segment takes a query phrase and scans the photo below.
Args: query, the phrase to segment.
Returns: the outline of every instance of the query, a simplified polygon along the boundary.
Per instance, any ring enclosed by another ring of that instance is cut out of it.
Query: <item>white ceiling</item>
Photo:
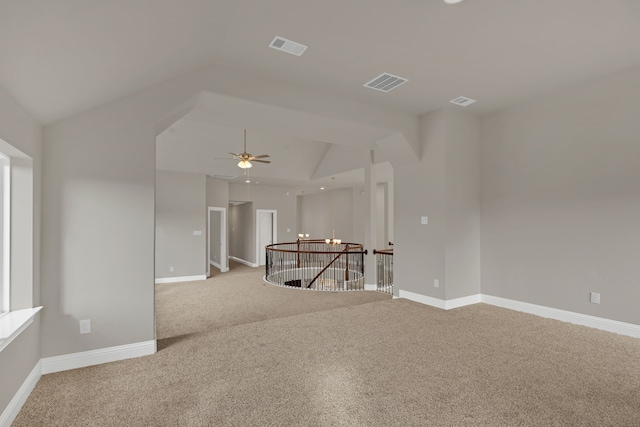
[[[127,0],[2,0],[0,7],[0,82],[40,123],[47,124],[187,72],[213,63],[250,71],[270,78],[351,98],[382,107],[420,114],[450,105],[447,101],[461,95],[478,100],[464,111],[482,115],[579,82],[640,65],[640,0],[468,0],[456,5],[445,5],[442,0],[321,0]],[[308,177],[313,164],[321,161],[287,155],[303,147],[315,157],[327,141],[314,136],[309,126],[304,134],[280,136],[257,126],[251,151],[268,152],[274,157],[273,170],[282,157],[306,170],[296,178]],[[209,140],[221,141],[218,147],[231,151],[238,150],[241,120],[227,113],[227,140],[218,137],[222,131],[211,122]],[[208,116],[200,111],[175,124],[176,135],[194,135],[193,145],[197,145]],[[387,94],[362,87],[365,83],[384,72],[408,78],[408,82]],[[300,58],[267,47],[276,34],[310,46]],[[287,179],[288,168],[277,168],[284,175],[264,178]],[[162,135],[160,142],[168,144],[175,135]],[[198,163],[198,168],[209,173],[212,166]]]

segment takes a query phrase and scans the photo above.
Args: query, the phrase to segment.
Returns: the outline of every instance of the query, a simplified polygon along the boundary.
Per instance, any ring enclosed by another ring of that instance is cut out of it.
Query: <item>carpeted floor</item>
[[[165,334],[156,355],[43,376],[17,418],[13,426],[452,426],[640,426],[640,340],[480,304],[446,311],[370,292],[375,301],[354,299],[350,305],[320,293],[263,286],[256,271],[237,271],[235,280],[216,284],[216,277],[202,284],[157,287],[158,327]],[[246,317],[236,314],[236,325],[220,313],[246,309]],[[216,302],[189,305],[210,290]],[[184,322],[174,304],[189,308],[185,327],[170,324]],[[276,316],[255,299],[271,298]],[[195,288],[208,284],[225,288],[234,287],[241,292]],[[338,298],[355,298],[349,294],[330,294]],[[287,301],[285,308],[278,303],[280,296]],[[296,297],[310,301],[295,305]],[[226,301],[218,301],[216,295],[226,295]],[[310,312],[298,312],[306,305]]]

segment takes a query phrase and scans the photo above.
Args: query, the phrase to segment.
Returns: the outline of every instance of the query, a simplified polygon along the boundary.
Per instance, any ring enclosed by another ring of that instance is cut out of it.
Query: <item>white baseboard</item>
[[[42,374],[45,374],[74,369],[111,362],[149,355],[156,353],[156,340],[149,341],[119,346],[89,351],[45,358],[41,359],[42,370]]]
[[[259,267],[259,265],[255,263],[250,262],[243,259],[238,258],[233,256],[229,256],[229,259],[233,260],[237,262],[241,263],[250,267]]]
[[[553,319],[607,331],[636,338],[640,338],[640,325],[633,324],[567,311],[528,303],[482,294],[482,302],[492,305]]]
[[[210,260],[210,265],[214,266],[216,268],[222,273],[229,271],[229,268],[227,267],[223,267],[218,263],[212,260]]]
[[[450,300],[443,300],[403,290],[399,290],[399,298],[405,298],[420,303],[446,310],[474,304],[482,302],[483,303],[543,317],[594,328],[636,338],[640,338],[640,325],[632,324],[553,308],[482,294],[478,294]]]
[[[364,286],[364,290],[372,291],[376,291],[377,289],[377,285],[375,284],[366,284],[365,282]]]
[[[0,415],[0,427],[9,427],[17,416],[20,410],[33,390],[42,375],[41,361],[39,361],[25,380],[6,408]]]
[[[163,278],[156,278],[155,280],[155,284],[166,283],[186,282],[193,281],[197,281],[206,280],[208,276],[204,275],[196,275],[194,276],[171,277]]]
[[[405,298],[417,302],[435,307],[446,310],[452,309],[474,304],[481,302],[481,295],[477,294],[459,298],[448,300],[444,300],[423,295],[403,290],[399,290],[398,297],[401,298]]]

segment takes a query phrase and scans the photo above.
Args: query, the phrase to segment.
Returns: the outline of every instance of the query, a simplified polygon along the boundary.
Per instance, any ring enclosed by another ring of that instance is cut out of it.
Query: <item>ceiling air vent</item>
[[[211,174],[210,177],[213,178],[228,180],[232,180],[236,178],[237,176],[238,175],[233,175],[215,174]]]
[[[288,53],[298,56],[300,56],[304,53],[308,46],[289,40],[279,36],[276,36],[272,41],[269,46],[269,47]]]
[[[391,90],[408,81],[407,79],[386,73],[384,73],[379,76],[368,82],[364,86],[369,88],[385,92],[389,92]]]
[[[477,101],[463,96],[459,96],[449,101],[452,103],[461,106],[465,107],[470,105],[476,102]]]

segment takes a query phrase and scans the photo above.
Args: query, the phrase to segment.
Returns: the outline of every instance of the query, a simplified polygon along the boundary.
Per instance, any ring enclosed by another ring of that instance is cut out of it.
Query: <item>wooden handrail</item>
[[[333,254],[337,251],[305,250],[301,250],[300,248],[302,244],[307,242],[315,244],[325,244],[325,240],[299,240],[295,242],[277,243],[267,245],[264,249],[279,252],[303,254]],[[349,253],[354,253],[356,254],[361,253],[368,254],[361,244],[351,243],[344,242],[346,243],[341,243],[348,249]],[[285,249],[277,248],[278,245],[296,245],[296,247],[291,249]]]
[[[385,249],[379,250],[374,249],[373,253],[376,254],[382,254],[389,255],[393,255],[393,248],[389,249]]]
[[[328,268],[330,266],[341,256],[345,253],[348,253],[349,245],[347,242],[345,249],[336,255],[333,260],[324,267],[311,281],[307,287],[309,289],[312,285]],[[348,261],[347,264],[348,266]]]

